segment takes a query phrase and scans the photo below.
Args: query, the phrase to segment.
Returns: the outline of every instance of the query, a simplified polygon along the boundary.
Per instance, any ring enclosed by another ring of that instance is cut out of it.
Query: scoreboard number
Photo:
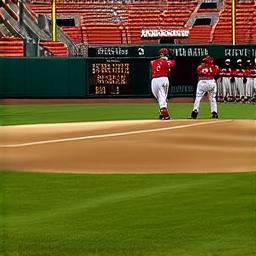
[[[95,94],[98,95],[105,95],[106,93],[106,87],[104,86],[95,86]]]

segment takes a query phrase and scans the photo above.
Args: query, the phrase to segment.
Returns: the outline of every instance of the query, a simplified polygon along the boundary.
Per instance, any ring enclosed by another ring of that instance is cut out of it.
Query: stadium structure
[[[126,45],[141,44],[145,45],[166,43],[181,44],[256,44],[256,0],[55,0],[9,0],[2,0],[0,11],[0,56],[11,56],[15,57],[24,56],[88,56],[88,46],[99,45]]]

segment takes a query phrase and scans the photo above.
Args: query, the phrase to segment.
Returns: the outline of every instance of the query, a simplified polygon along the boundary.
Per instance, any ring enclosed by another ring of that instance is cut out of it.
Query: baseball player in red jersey
[[[214,60],[212,56],[207,56],[203,59],[202,64],[200,64],[197,68],[197,72],[199,81],[198,81],[196,93],[196,97],[191,115],[191,119],[196,119],[199,111],[200,102],[205,93],[208,93],[208,97],[210,105],[211,111],[211,117],[214,118],[218,118],[216,96],[217,87],[216,83],[215,78],[219,76],[219,68],[218,66],[214,64]]]
[[[168,109],[167,99],[169,87],[169,81],[168,76],[173,66],[173,62],[168,64],[168,56],[169,52],[167,48],[163,48],[159,50],[160,57],[157,59],[153,60],[150,62],[151,68],[151,73],[152,77],[151,84],[151,89],[154,96],[158,102],[160,111],[159,119],[166,120],[170,119],[170,117]]]

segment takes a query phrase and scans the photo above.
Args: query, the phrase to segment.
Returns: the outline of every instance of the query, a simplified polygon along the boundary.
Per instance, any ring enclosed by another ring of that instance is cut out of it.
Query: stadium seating
[[[69,3],[67,0],[57,4],[57,12],[60,17],[69,17],[73,15],[73,17],[78,17],[80,21],[78,28],[70,28],[63,27],[63,30],[73,39],[78,43],[79,40],[90,44],[105,44],[150,43],[157,43],[159,40],[149,40],[141,39],[141,29],[147,27],[153,28],[176,27],[183,27],[191,14],[197,5],[197,0],[187,1],[178,1],[170,0],[164,4],[159,3],[159,1],[137,1],[132,4],[105,4],[102,2],[97,4],[95,3],[89,5],[85,3]],[[35,1],[26,5],[33,11],[38,14],[43,14],[50,15],[51,11],[51,7],[49,1]]]
[[[40,42],[39,45],[48,51],[50,55],[55,56],[68,56],[68,49],[67,47],[64,43],[60,42],[46,41],[44,42]]]
[[[79,26],[65,26],[64,28],[63,26],[63,30],[69,37],[70,38],[71,38],[74,43],[78,43],[83,42],[81,43],[86,43],[88,42],[87,38],[86,33],[83,32],[83,28]]]
[[[189,38],[187,39],[180,40],[180,43],[189,43],[194,44],[201,43],[199,44],[206,43],[211,43],[211,35],[213,27],[212,25],[199,25],[197,26],[192,26],[190,29],[190,31]]]
[[[24,47],[23,40],[19,38],[15,37],[1,37],[0,40],[0,56],[3,57],[7,56],[14,57],[20,57],[24,55]]]
[[[154,0],[68,0],[57,0],[56,2],[58,19],[71,20],[73,24],[66,24],[61,27],[67,37],[68,37],[76,44],[96,45],[127,44],[146,44],[159,43],[160,39],[149,39],[141,38],[141,30],[146,28],[153,29],[169,29],[184,28],[189,29],[190,33],[188,38],[176,40],[177,43],[191,44],[202,43],[232,43],[232,0],[223,0],[213,8],[199,8],[203,1],[195,0],[168,0],[164,1]],[[256,43],[256,5],[255,0],[236,0],[236,43]],[[0,21],[2,22],[0,27],[1,45],[1,56],[9,55],[10,56],[22,56],[24,52],[23,41],[16,36],[11,38],[11,32],[7,33],[2,29],[4,16],[0,8]],[[51,0],[31,0],[26,2],[26,5],[36,16],[40,14],[45,15],[50,19],[51,17]],[[40,46],[49,51],[50,55],[57,56],[67,56],[69,53],[67,46],[61,42],[41,42],[47,40],[41,40]],[[16,22],[18,22],[18,14],[7,4],[3,1],[3,7]],[[197,17],[209,17],[211,21],[210,24],[195,24]]]
[[[158,39],[141,39],[141,30],[144,28],[177,28],[186,27],[190,29],[190,34],[188,39],[178,40],[182,43],[232,43],[231,18],[231,8],[232,0],[224,0],[221,8],[205,9],[199,8],[200,1],[192,0],[169,0],[167,1],[143,0],[130,1],[130,4],[124,4],[124,1],[117,1],[116,5],[113,1],[87,1],[90,5],[84,2],[64,0],[57,4],[57,14],[62,15],[78,17],[80,21],[79,25],[72,27],[63,27],[63,31],[76,43],[101,44],[139,44],[158,43]],[[255,1],[250,0],[238,1],[237,6],[236,22],[237,30],[237,43],[255,42]],[[189,19],[195,12],[198,14],[208,14],[213,15],[213,12],[220,17],[215,24],[196,26],[186,26]],[[50,0],[34,0],[32,3],[28,4],[29,8],[38,14],[45,14],[49,15],[51,12]]]
[[[4,57],[5,56],[16,57],[20,57],[24,56],[24,42],[22,39],[15,37],[1,37],[0,40],[0,56]],[[51,42],[40,42],[40,46],[45,50],[47,50],[48,54],[52,56],[68,56],[68,49],[66,45],[61,42],[55,42],[49,41]]]
[[[256,5],[255,1],[249,1],[238,1],[236,5],[236,43],[248,43],[255,42],[255,28],[256,22],[255,24]],[[213,34],[213,43],[232,43],[232,0],[224,0],[224,9],[220,14],[219,21],[217,24]]]
[[[130,38],[129,42],[137,44],[138,43],[144,44],[147,43],[157,43],[158,41],[157,39],[153,40],[149,40],[141,39],[141,30],[144,28],[151,28],[155,29],[160,28],[183,28],[185,25],[191,14],[194,10],[197,4],[196,2],[189,2],[185,3],[179,2],[174,2],[170,5],[140,4],[136,4],[130,5],[128,17],[128,37]]]
[[[118,9],[116,5],[102,4],[73,4],[63,3],[57,5],[57,13],[62,17],[70,17],[79,18],[79,25],[71,27],[69,26],[63,27],[63,31],[72,39],[77,43],[100,44],[119,44],[123,43],[122,28],[120,31],[120,25],[125,24],[127,20],[127,16],[126,5],[118,5]],[[43,14],[50,15],[51,11],[51,7],[50,3],[38,4],[28,4],[28,7],[33,11],[38,14]]]

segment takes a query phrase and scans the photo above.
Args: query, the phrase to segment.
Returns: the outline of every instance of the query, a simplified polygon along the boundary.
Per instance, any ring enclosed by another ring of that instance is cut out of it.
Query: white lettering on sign
[[[112,56],[117,56],[115,55],[122,56],[128,56],[128,49],[127,49],[120,47],[101,47],[97,49],[97,55]]]
[[[184,38],[189,36],[189,30],[185,29],[167,29],[142,29],[141,32],[141,38],[160,38],[167,37],[180,38]]]
[[[225,56],[232,57],[256,57],[256,48],[254,49],[253,47],[252,49],[246,48],[234,49],[228,48],[226,49],[225,50]]]
[[[200,47],[186,48],[180,47],[176,47],[178,48],[169,48],[170,53],[171,53],[176,56],[181,57],[202,57],[208,55],[209,53],[207,48]]]

